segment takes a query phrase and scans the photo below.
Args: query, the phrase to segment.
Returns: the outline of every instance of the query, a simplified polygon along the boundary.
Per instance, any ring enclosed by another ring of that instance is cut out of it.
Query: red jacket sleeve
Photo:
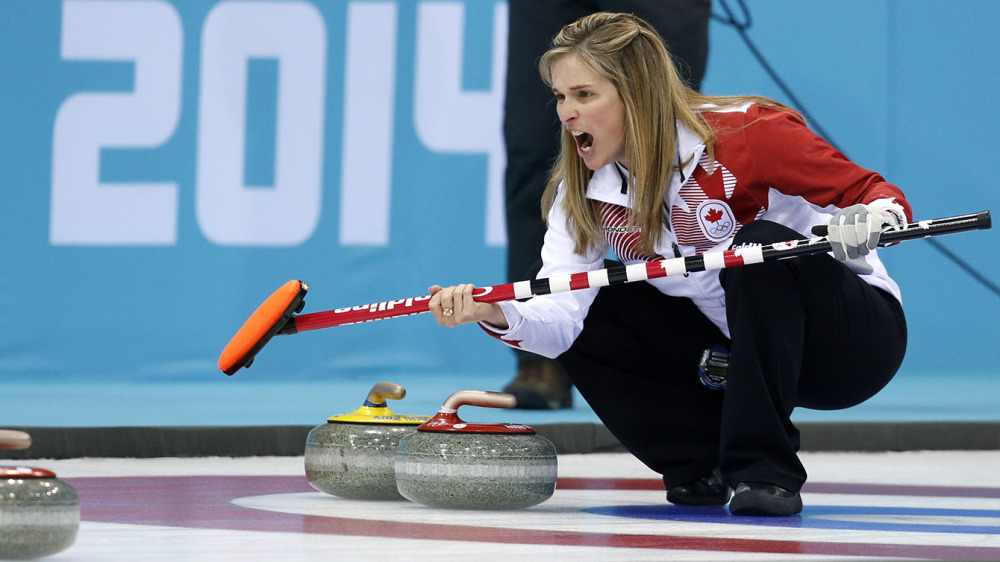
[[[860,203],[867,204],[879,199],[893,199],[904,209],[908,221],[912,221],[912,210],[903,193],[897,186],[888,182],[879,174],[857,165],[808,128],[803,119],[796,113],[753,105],[746,113],[746,124],[742,132],[751,163],[756,169],[756,176],[763,182],[757,187],[763,189],[774,188],[788,195],[797,195],[818,206],[834,205],[841,208]]]

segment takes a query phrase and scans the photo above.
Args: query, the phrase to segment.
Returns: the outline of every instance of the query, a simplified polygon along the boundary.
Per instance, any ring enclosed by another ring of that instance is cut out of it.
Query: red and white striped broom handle
[[[659,260],[571,274],[557,275],[542,279],[529,280],[477,288],[472,295],[477,302],[498,302],[556,293],[639,281],[694,272],[727,268],[798,256],[829,252],[832,244],[823,236],[809,239],[788,241],[762,246],[704,253],[697,255]],[[417,314],[428,312],[429,295],[420,296],[293,316],[277,334],[286,335],[299,332]],[[992,228],[989,210],[976,213],[914,222],[884,230],[880,238],[880,247],[903,241],[965,231]]]

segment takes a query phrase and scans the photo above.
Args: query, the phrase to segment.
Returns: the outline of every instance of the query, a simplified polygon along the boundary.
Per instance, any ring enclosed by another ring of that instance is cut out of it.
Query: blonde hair
[[[566,26],[553,38],[551,48],[540,58],[539,69],[545,83],[552,87],[551,68],[555,62],[565,56],[573,56],[613,83],[624,106],[625,118],[625,147],[630,169],[629,195],[631,206],[629,222],[643,227],[640,242],[643,251],[650,253],[661,236],[667,213],[664,196],[675,167],[686,164],[677,161],[677,124],[685,126],[706,143],[710,158],[715,154],[711,145],[717,134],[695,108],[707,104],[732,108],[752,101],[772,107],[785,108],[776,101],[756,96],[705,96],[689,88],[679,75],[661,37],[646,21],[629,14],[600,12],[582,18]],[[542,201],[543,216],[547,216],[555,201],[559,185],[564,184],[563,206],[577,253],[583,254],[590,248],[603,248],[605,244],[597,205],[586,198],[586,188],[592,174],[578,154],[573,136],[563,129],[560,153],[551,170]]]

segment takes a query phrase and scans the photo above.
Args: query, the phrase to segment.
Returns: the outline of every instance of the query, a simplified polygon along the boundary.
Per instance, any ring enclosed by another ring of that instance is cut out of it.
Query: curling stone
[[[34,558],[51,555],[69,548],[74,542],[78,532],[80,517],[80,507],[77,493],[73,487],[57,478],[54,473],[44,469],[20,467],[0,467],[0,559],[17,559]]]
[[[414,432],[419,425],[429,420],[428,416],[397,415],[388,409],[385,398],[402,399],[407,392],[401,385],[381,381],[373,387],[363,405],[352,413],[330,417],[326,423],[312,429],[308,435],[305,450],[305,471],[310,485],[320,491],[343,498],[374,500],[403,500],[396,487],[394,465],[397,444],[404,435]]]
[[[554,445],[531,428],[521,424],[467,423],[458,418],[458,408],[463,405],[503,408],[516,406],[516,398],[510,394],[485,391],[460,391],[451,395],[432,419],[418,427],[417,431],[402,438],[398,446],[395,465],[397,486],[402,496],[416,503],[438,508],[498,510],[524,508],[541,503],[553,495],[557,477],[557,459]]]

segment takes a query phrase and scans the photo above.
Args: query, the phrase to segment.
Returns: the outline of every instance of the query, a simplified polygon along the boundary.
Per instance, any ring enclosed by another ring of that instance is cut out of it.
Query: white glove
[[[859,273],[866,274],[873,270],[864,261],[864,256],[877,247],[883,228],[887,225],[896,225],[897,221],[892,214],[875,206],[862,204],[856,204],[838,211],[831,219],[828,228],[828,236],[834,256],[838,260],[848,262],[847,265]]]

